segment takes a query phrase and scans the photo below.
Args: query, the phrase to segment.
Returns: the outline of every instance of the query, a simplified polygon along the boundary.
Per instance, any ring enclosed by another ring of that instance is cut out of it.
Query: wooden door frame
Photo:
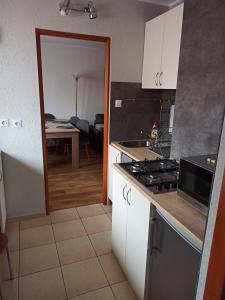
[[[224,170],[223,180],[221,189],[219,202],[216,221],[213,237],[211,250],[209,262],[205,287],[204,296],[203,300],[220,300],[224,299],[225,295],[225,240],[224,236],[225,220],[225,172]]]
[[[47,158],[46,145],[45,128],[44,101],[43,78],[42,66],[41,45],[41,36],[47,36],[67,38],[84,40],[89,41],[93,41],[100,42],[104,43],[105,51],[105,60],[104,93],[104,135],[103,158],[103,198],[102,200],[104,204],[107,204],[107,181],[108,159],[108,146],[109,124],[109,103],[110,81],[110,61],[111,41],[110,37],[72,33],[51,30],[45,29],[35,28],[36,41],[37,57],[38,74],[39,88],[40,106],[41,120],[42,140],[43,158],[44,172],[45,192],[45,196],[46,214],[49,214],[48,188],[48,175]]]

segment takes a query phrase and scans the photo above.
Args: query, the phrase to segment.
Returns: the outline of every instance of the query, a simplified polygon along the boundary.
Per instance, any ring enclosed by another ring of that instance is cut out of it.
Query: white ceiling
[[[90,47],[94,48],[98,48],[103,49],[104,47],[104,43],[101,42],[89,41],[82,40],[69,38],[58,37],[46,36],[41,36],[41,42],[46,43],[53,43],[70,45],[75,46]]]
[[[182,0],[137,0],[137,1],[149,3],[156,4],[168,7],[172,7],[184,1]]]

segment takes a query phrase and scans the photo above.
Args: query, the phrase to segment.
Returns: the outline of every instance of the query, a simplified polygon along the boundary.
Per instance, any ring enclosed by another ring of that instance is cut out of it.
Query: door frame
[[[224,257],[225,249],[224,229],[225,227],[225,172],[224,170],[223,180],[220,195],[219,203],[218,207],[215,227],[212,242],[211,250],[208,267],[205,287],[204,294],[204,300],[209,300],[213,299],[216,300],[220,300],[224,299],[225,295],[225,255]]]
[[[103,162],[103,181],[102,200],[104,204],[107,204],[107,182],[108,160],[108,149],[109,127],[109,103],[110,81],[110,61],[111,45],[111,41],[110,37],[104,36],[88,35],[84,34],[64,32],[52,30],[36,28],[35,30],[36,40],[37,59],[38,75],[39,88],[40,108],[41,120],[42,142],[43,158],[44,172],[45,196],[46,214],[49,214],[48,187],[48,173],[47,160],[46,143],[45,128],[44,101],[43,78],[42,66],[41,45],[41,36],[47,36],[67,38],[84,40],[89,41],[93,41],[100,42],[104,43],[105,52],[105,56],[104,85],[104,129]]]

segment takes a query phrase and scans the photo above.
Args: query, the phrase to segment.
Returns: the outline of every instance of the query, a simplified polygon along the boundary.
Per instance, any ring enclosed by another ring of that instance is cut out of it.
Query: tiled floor
[[[10,253],[13,269],[14,279],[10,281],[7,262],[5,253],[1,256],[0,260],[2,272],[1,271],[3,300],[62,300],[66,299],[77,300],[135,300],[136,298],[126,279],[126,278],[111,250],[111,208],[98,204],[84,207],[68,209],[54,212],[49,216],[26,220],[18,222],[9,223],[7,227],[7,233],[9,240]]]

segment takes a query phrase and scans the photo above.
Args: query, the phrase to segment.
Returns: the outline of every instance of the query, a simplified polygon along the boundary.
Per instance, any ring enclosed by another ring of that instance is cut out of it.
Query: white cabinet
[[[113,183],[113,196],[114,202],[113,202],[112,225],[112,244],[113,250],[128,278],[131,285],[139,299],[144,299],[144,292],[146,271],[147,255],[149,230],[150,208],[150,202],[132,185],[118,171],[114,170]]]
[[[145,39],[144,54],[143,65],[142,86],[143,88],[176,89],[177,85],[177,80],[179,60],[183,14],[183,4],[181,4],[174,8],[154,19],[146,23]]]
[[[114,163],[120,163],[121,161],[121,151],[120,151],[111,145],[109,145],[108,152],[108,198],[112,201],[113,201],[112,188],[112,169]]]
[[[158,88],[158,80],[160,73],[161,67],[162,49],[163,41],[164,21],[165,17],[166,16],[162,15],[146,23],[145,32],[144,56],[143,63],[142,86],[142,88]]]
[[[5,232],[6,218],[6,210],[5,195],[4,188],[3,173],[2,164],[1,151],[0,154],[0,227],[2,232]]]

